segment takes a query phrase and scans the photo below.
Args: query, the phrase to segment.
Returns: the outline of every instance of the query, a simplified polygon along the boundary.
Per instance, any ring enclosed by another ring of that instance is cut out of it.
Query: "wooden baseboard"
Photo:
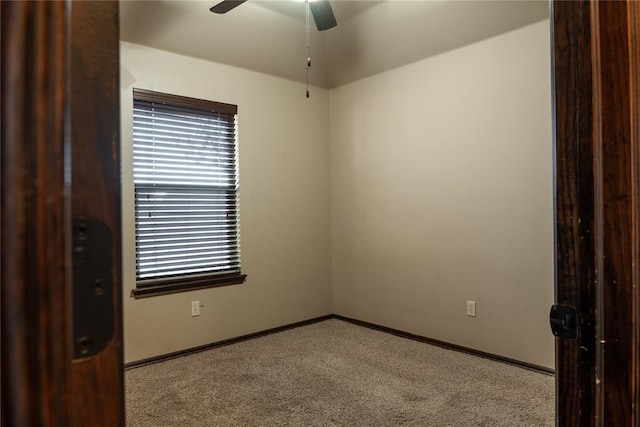
[[[322,316],[269,329],[211,343],[182,350],[127,363],[124,365],[125,369],[130,369],[164,361],[212,349],[221,347],[264,336],[316,323],[333,318],[332,314]]]
[[[437,346],[443,348],[481,357],[531,370],[546,374],[555,375],[555,369],[533,364],[478,350],[414,334],[388,327],[379,325],[372,323],[335,314],[331,317],[337,319],[344,321],[360,326],[369,328],[375,330],[392,334],[401,337]]]
[[[546,374],[555,375],[555,370],[553,369],[470,348],[418,335],[392,328],[336,314],[330,314],[265,330],[182,350],[127,363],[125,365],[125,369],[129,369],[143,366],[216,348],[233,344],[252,339],[332,319],[336,319],[378,331],[392,334],[399,337],[410,339],[439,347],[501,362]]]

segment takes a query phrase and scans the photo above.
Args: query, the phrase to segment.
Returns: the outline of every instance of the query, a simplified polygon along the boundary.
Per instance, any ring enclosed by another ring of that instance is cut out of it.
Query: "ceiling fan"
[[[306,0],[317,27],[318,31],[323,31],[335,27],[337,23],[329,0]],[[224,0],[210,8],[210,11],[215,13],[222,14],[226,13],[247,1],[248,0]]]

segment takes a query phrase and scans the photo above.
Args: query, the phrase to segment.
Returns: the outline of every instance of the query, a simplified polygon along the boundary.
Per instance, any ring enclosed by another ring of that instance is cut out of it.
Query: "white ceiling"
[[[390,0],[382,1],[360,0],[331,0],[338,26],[318,33],[311,17],[311,59],[310,82],[327,89],[404,65],[548,18],[548,0],[500,0],[496,1],[474,0],[461,1],[455,0]],[[213,14],[208,9],[218,1],[176,1],[158,0],[131,1],[123,0],[120,8],[122,40],[257,71],[303,82],[306,76],[305,2],[298,0],[251,0],[224,15]]]

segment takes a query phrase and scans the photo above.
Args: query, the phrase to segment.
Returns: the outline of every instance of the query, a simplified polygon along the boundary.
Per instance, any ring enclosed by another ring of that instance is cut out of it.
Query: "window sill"
[[[232,285],[241,284],[245,282],[247,276],[242,274],[232,274],[234,275],[217,276],[213,276],[201,278],[184,280],[177,279],[176,281],[153,285],[148,284],[143,286],[137,287],[131,291],[131,297],[137,299],[170,294]]]

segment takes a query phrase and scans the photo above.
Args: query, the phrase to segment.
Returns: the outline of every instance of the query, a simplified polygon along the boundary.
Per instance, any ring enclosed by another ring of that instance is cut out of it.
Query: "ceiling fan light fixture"
[[[335,27],[337,24],[330,2],[327,0],[309,0],[309,6],[318,30],[319,31],[323,31]]]
[[[248,0],[223,0],[223,1],[215,5],[209,9],[211,12],[219,14],[224,14],[235,8]]]

